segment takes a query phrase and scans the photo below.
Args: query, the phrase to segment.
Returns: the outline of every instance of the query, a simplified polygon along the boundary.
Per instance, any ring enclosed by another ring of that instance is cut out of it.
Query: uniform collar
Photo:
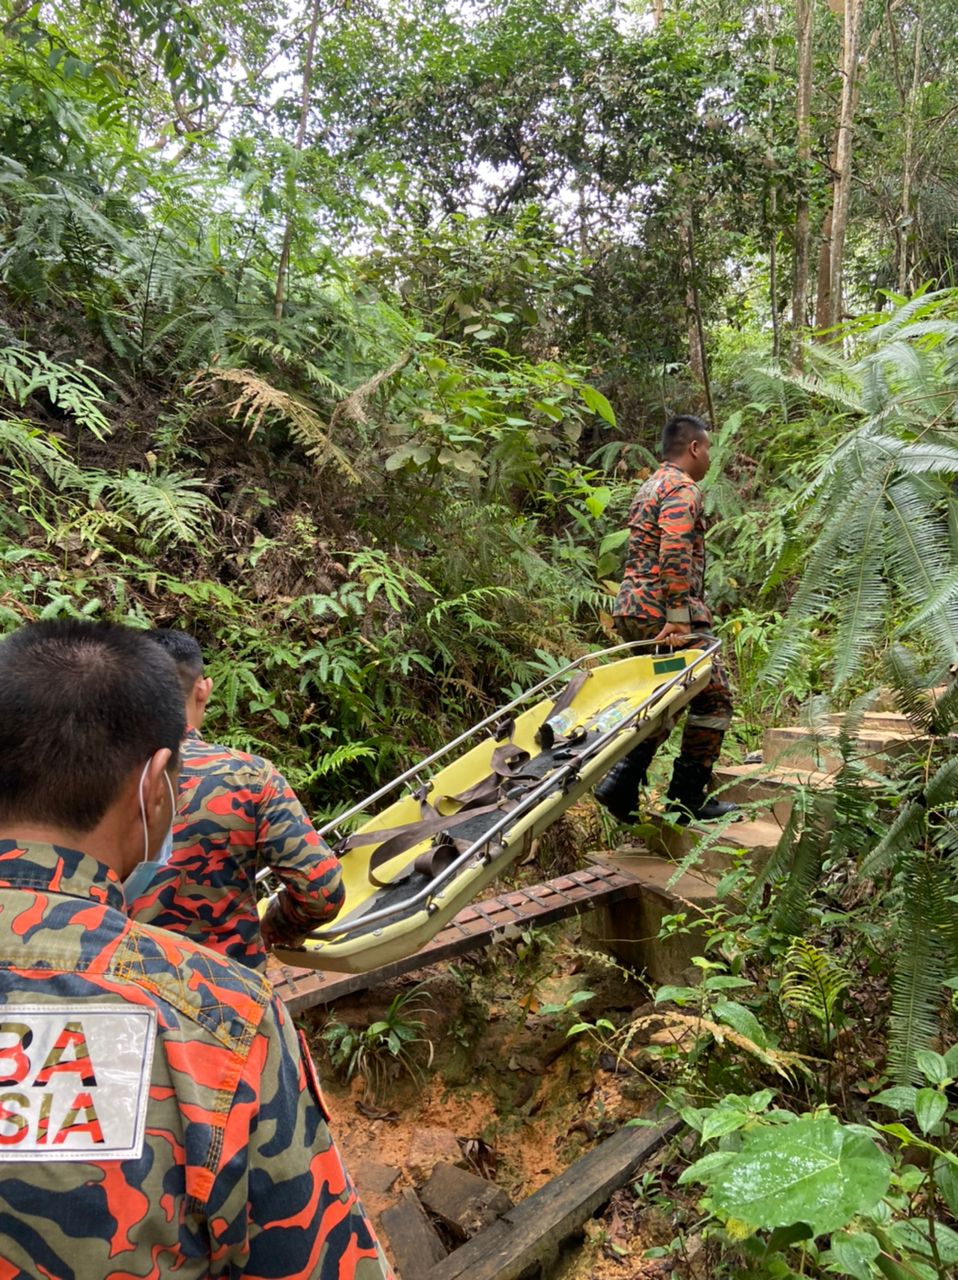
[[[115,872],[97,859],[69,847],[35,842],[21,842],[0,839],[0,887],[56,893],[95,901],[125,911],[125,900],[121,883]]]

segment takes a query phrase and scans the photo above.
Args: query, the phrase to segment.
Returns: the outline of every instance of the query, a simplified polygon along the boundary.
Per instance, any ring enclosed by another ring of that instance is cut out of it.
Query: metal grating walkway
[[[522,929],[531,926],[538,927],[637,895],[641,888],[639,879],[621,870],[598,863],[534,886],[510,891],[465,908],[418,953],[361,974],[348,974],[282,965],[270,958],[267,971],[276,992],[293,1014],[381,984],[388,980],[452,957],[489,946],[501,939],[518,936]]]

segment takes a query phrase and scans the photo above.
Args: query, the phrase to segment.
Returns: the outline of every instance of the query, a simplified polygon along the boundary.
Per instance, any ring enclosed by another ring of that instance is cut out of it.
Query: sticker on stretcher
[[[156,1032],[156,1011],[103,1004],[79,1004],[63,1006],[8,1005],[0,1009],[0,1161],[103,1160],[136,1159],[142,1153]]]

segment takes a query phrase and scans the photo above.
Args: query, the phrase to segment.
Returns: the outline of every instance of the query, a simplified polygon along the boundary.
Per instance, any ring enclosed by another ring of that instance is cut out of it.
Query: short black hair
[[[131,770],[146,763],[156,751],[167,747],[176,758],[185,728],[184,704],[173,662],[140,630],[113,624],[74,620],[56,620],[27,625],[0,641],[0,822],[23,821],[57,826],[83,833],[94,829],[116,798]]]
[[[663,428],[661,442],[661,456],[666,459],[682,455],[693,440],[709,434],[710,426],[702,419],[694,415],[676,415],[669,419]]]
[[[160,646],[169,654],[176,666],[184,696],[188,698],[192,693],[196,680],[202,678],[204,673],[204,662],[202,650],[196,639],[187,633],[173,629],[157,628],[147,633],[150,639]]]

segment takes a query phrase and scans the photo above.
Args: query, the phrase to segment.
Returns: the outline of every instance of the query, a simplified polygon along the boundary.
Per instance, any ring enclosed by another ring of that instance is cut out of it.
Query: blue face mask
[[[147,761],[140,778],[139,787],[139,802],[144,838],[144,858],[133,869],[123,882],[124,895],[128,904],[148,891],[155,880],[157,872],[169,862],[173,847],[172,829],[176,811],[176,802],[169,776],[164,769],[164,775],[170,796],[171,812],[169,828],[156,855],[151,858],[149,851],[149,834],[143,795],[143,784],[151,761]]]

